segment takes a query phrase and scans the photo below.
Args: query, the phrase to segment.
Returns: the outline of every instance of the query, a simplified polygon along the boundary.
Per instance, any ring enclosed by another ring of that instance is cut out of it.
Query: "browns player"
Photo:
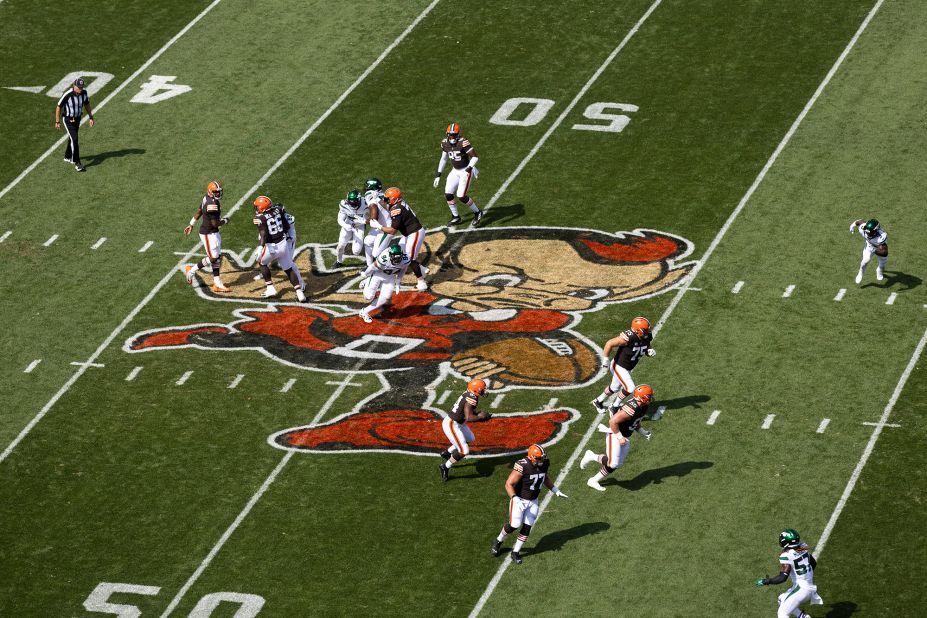
[[[279,265],[286,273],[299,301],[304,303],[306,298],[302,289],[301,275],[293,261],[287,246],[287,233],[290,227],[283,204],[275,204],[266,196],[260,196],[254,201],[255,215],[253,222],[258,228],[261,247],[258,259],[260,266],[261,274],[266,286],[263,297],[267,298],[277,296],[277,291],[273,284],[269,266],[273,261],[277,261]]]
[[[438,188],[444,167],[450,158],[452,165],[452,169],[449,173],[445,185],[445,196],[452,216],[447,225],[454,225],[462,223],[455,201],[455,194],[462,204],[467,205],[474,216],[471,226],[477,226],[482,218],[483,213],[468,194],[468,190],[473,178],[478,176],[478,171],[475,166],[478,160],[477,155],[470,141],[460,135],[460,125],[451,122],[446,129],[446,136],[441,143],[441,155],[435,175],[434,187]]]
[[[423,291],[428,287],[424,277],[429,271],[416,260],[418,256],[426,234],[425,230],[414,212],[402,197],[401,190],[395,187],[390,187],[384,193],[387,203],[391,220],[390,225],[382,227],[382,233],[391,235],[399,233],[403,238],[398,242],[410,259],[409,266],[417,279],[416,289]]]
[[[586,451],[581,461],[580,467],[584,470],[588,463],[597,462],[602,465],[601,470],[587,481],[587,485],[599,491],[606,491],[599,482],[621,465],[625,460],[630,448],[630,437],[634,431],[641,433],[646,439],[650,439],[651,433],[643,429],[640,424],[646,414],[653,395],[653,389],[645,383],[634,389],[632,398],[626,402],[616,411],[612,415],[607,426],[600,424],[598,429],[606,434],[605,442],[606,450],[604,454],[597,454],[590,450]]]
[[[617,336],[607,341],[603,349],[603,355],[607,360],[613,349],[617,348],[614,358],[611,362],[605,361],[611,371],[611,378],[610,383],[601,394],[590,403],[601,413],[606,410],[605,402],[613,393],[618,393],[610,409],[611,414],[615,411],[625,397],[635,389],[635,385],[630,373],[644,354],[651,357],[655,356],[656,352],[650,346],[653,338],[648,320],[643,317],[637,317],[632,320],[630,329],[624,331]]]
[[[551,480],[548,473],[550,463],[542,447],[533,443],[528,449],[526,457],[516,461],[511,472],[506,481],[505,488],[509,498],[509,518],[489,550],[495,556],[499,556],[504,538],[520,527],[520,532],[509,557],[515,564],[522,564],[520,551],[530,532],[539,512],[538,498],[542,485],[559,497],[567,498]]]
[[[456,463],[463,459],[470,451],[469,445],[475,438],[467,423],[488,421],[492,415],[487,412],[477,412],[478,399],[485,393],[486,383],[481,379],[473,379],[467,384],[467,389],[456,401],[451,410],[442,422],[442,430],[450,442],[450,447],[440,454],[446,461],[438,466],[443,481],[448,481],[448,470]]]
[[[192,285],[196,270],[211,268],[213,275],[213,281],[212,290],[217,293],[231,293],[230,289],[223,284],[220,277],[221,259],[221,236],[219,227],[228,223],[228,219],[220,216],[220,201],[223,191],[221,184],[217,181],[210,181],[207,186],[207,191],[200,204],[189,223],[184,229],[184,234],[189,236],[196,221],[202,218],[199,230],[199,235],[208,255],[196,264],[184,266],[186,281]]]

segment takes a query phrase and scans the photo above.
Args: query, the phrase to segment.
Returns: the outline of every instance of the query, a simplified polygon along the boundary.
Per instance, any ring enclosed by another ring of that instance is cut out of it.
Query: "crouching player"
[[[402,250],[401,246],[393,243],[385,252],[381,253],[367,269],[361,272],[361,276],[367,278],[363,289],[363,293],[366,300],[371,301],[369,305],[360,311],[359,315],[365,323],[372,323],[373,319],[370,315],[370,312],[383,307],[390,303],[393,294],[399,286],[399,282],[406,268],[412,260]]]

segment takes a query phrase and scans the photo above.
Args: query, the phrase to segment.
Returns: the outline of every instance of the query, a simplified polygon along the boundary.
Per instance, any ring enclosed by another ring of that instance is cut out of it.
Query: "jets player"
[[[603,355],[607,360],[613,349],[617,350],[613,359],[610,363],[606,360],[611,372],[611,379],[609,384],[602,393],[591,402],[600,414],[606,410],[605,402],[614,392],[618,394],[610,410],[612,414],[626,396],[635,389],[635,384],[631,376],[631,372],[644,354],[651,357],[655,356],[656,352],[650,347],[653,337],[650,331],[650,323],[646,318],[638,316],[632,320],[630,329],[624,331],[617,336],[607,341],[603,349]]]
[[[509,498],[509,518],[489,550],[495,557],[501,553],[502,544],[506,536],[520,528],[519,534],[510,555],[511,560],[518,565],[523,562],[520,551],[536,520],[539,511],[538,498],[542,485],[559,497],[567,498],[552,481],[548,473],[550,463],[542,447],[533,443],[528,449],[527,456],[514,463],[512,471],[506,481],[505,488]]]
[[[391,223],[388,206],[382,188],[382,183],[378,178],[372,177],[365,182],[365,189],[364,200],[368,206],[367,218],[369,222],[369,231],[364,240],[364,247],[366,260],[369,266],[374,263],[374,258],[380,254],[390,243],[392,236],[383,232],[383,227],[388,227]]]
[[[588,479],[587,485],[599,491],[606,491],[599,482],[623,464],[630,449],[630,437],[634,431],[641,433],[646,439],[650,439],[651,433],[643,429],[640,424],[647,412],[653,393],[652,387],[642,384],[634,389],[632,398],[625,403],[611,416],[608,426],[600,424],[598,429],[606,434],[605,441],[605,454],[597,454],[590,450],[586,451],[581,461],[580,468],[585,469],[588,464],[595,462],[601,464],[601,469],[592,477]]]
[[[416,289],[423,291],[427,289],[427,284],[423,276],[429,272],[426,267],[421,266],[417,259],[426,234],[425,230],[415,213],[402,197],[401,190],[395,187],[391,187],[384,192],[391,222],[389,226],[383,226],[382,232],[391,235],[398,234],[402,236],[401,245],[411,260],[410,267],[417,279]]]
[[[410,262],[409,256],[405,254],[399,244],[391,244],[387,250],[379,255],[371,266],[362,272],[361,276],[366,279],[363,292],[365,299],[372,302],[359,313],[364,322],[369,323],[373,321],[370,312],[389,304],[394,292],[398,287],[400,277]]]
[[[266,287],[263,297],[268,298],[276,296],[277,292],[273,284],[269,266],[273,261],[277,261],[279,265],[286,273],[299,301],[304,303],[306,298],[301,285],[301,275],[293,261],[287,246],[287,234],[289,227],[282,204],[275,204],[266,196],[260,196],[254,201],[255,215],[253,222],[258,228],[261,247],[258,260],[262,277],[265,283]]]
[[[295,264],[295,254],[296,238],[295,217],[284,210],[284,217],[289,225],[286,235],[288,259]],[[305,290],[305,285],[298,267],[295,271],[299,280],[299,285],[300,289]]]
[[[877,219],[870,219],[866,221],[860,219],[853,222],[850,227],[850,234],[857,230],[866,242],[863,252],[858,272],[855,278],[855,283],[860,284],[867,266],[874,253],[878,259],[878,265],[876,271],[876,279],[881,282],[884,278],[883,274],[888,255],[887,234]]]
[[[793,529],[786,529],[779,534],[779,544],[782,549],[779,555],[780,573],[774,578],[758,578],[754,584],[758,587],[780,584],[791,578],[791,588],[778,596],[777,618],[787,618],[791,615],[800,618],[811,618],[798,607],[807,602],[816,605],[822,605],[823,601],[817,593],[817,589],[813,582],[814,573],[817,564],[807,545],[801,542],[798,532]]]
[[[452,161],[452,168],[447,177],[445,185],[445,195],[447,203],[452,215],[448,225],[456,225],[462,222],[455,201],[455,196],[470,209],[474,216],[471,226],[475,226],[479,224],[483,214],[468,193],[472,179],[478,176],[478,171],[475,166],[478,160],[477,155],[471,143],[460,135],[460,125],[451,122],[446,129],[446,136],[441,143],[441,155],[435,175],[433,187],[438,188],[442,174],[448,159]]]
[[[227,224],[229,219],[220,216],[220,201],[223,191],[221,184],[217,181],[210,181],[207,186],[207,191],[195,213],[183,231],[185,235],[189,235],[197,221],[202,218],[199,230],[199,234],[207,254],[199,263],[184,266],[186,281],[192,285],[195,272],[200,269],[211,269],[213,276],[212,290],[217,293],[230,293],[231,289],[227,288],[222,282],[220,277],[221,259],[221,235],[219,230],[220,226]]]
[[[485,381],[481,379],[473,379],[467,384],[467,389],[456,401],[451,410],[442,422],[442,429],[450,443],[450,447],[440,454],[446,461],[438,466],[443,481],[447,482],[449,469],[464,458],[470,451],[469,445],[475,438],[467,423],[488,421],[492,415],[487,412],[477,412],[479,398],[485,393],[486,387]]]
[[[353,256],[360,256],[363,249],[364,237],[364,231],[367,220],[368,206],[358,189],[353,189],[347,193],[346,198],[340,201],[337,221],[341,229],[338,243],[336,249],[336,258],[335,267],[342,266],[345,249],[350,245]]]

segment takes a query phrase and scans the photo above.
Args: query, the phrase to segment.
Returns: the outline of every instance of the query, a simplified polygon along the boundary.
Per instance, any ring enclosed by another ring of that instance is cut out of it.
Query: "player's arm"
[[[553,482],[549,476],[545,476],[544,485],[550,492],[559,497],[567,498],[568,496],[562,492],[560,490]]]
[[[625,345],[630,341],[628,336],[624,331],[620,334],[607,341],[603,348],[603,355],[607,358],[609,357],[612,350],[616,347],[620,347]]]
[[[860,219],[858,219],[851,223],[849,230],[851,234],[864,223],[864,220]],[[861,234],[862,233],[862,229],[860,229]]]
[[[522,478],[522,472],[515,467],[510,473],[506,481],[505,486],[506,491],[510,499],[516,497],[516,487]]]
[[[626,411],[625,412],[624,405],[620,410],[613,415],[609,421],[609,427],[612,433],[618,435],[620,445],[623,445],[627,443],[627,438],[626,438],[620,434],[619,425],[624,422],[631,420],[632,416]]]
[[[468,171],[474,168],[478,161],[478,156],[472,146],[466,151],[466,152],[470,158],[466,169]]]
[[[780,572],[774,578],[761,578],[756,581],[757,586],[777,585],[785,582],[789,578],[789,574],[791,570],[791,565],[787,564],[782,564]]]
[[[437,188],[439,184],[441,176],[446,165],[448,158],[448,153],[442,150],[441,156],[435,173],[434,187]]]
[[[353,220],[349,219],[348,215],[343,211],[339,207],[337,218],[337,222],[339,226],[348,231],[353,231]]]
[[[266,245],[268,236],[268,232],[267,227],[264,221],[260,218],[256,218],[252,220],[254,224],[258,226],[259,240],[260,245]]]
[[[184,234],[189,235],[192,231],[193,227],[202,215],[202,205],[200,205],[194,213],[190,220],[188,225],[184,229]]]
[[[476,405],[469,397],[464,400],[464,408],[465,422],[483,422],[488,420],[491,418],[491,414],[487,412],[477,412]]]

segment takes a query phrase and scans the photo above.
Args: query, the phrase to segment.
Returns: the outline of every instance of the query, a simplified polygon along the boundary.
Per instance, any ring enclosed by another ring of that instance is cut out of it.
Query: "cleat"
[[[446,452],[442,452],[440,455],[442,459],[447,460],[450,458],[450,454]]]
[[[492,544],[490,551],[493,556],[499,556],[501,552],[502,541],[496,540]]]
[[[513,550],[510,554],[511,561],[516,564],[522,564],[523,560],[519,552]]]
[[[597,456],[594,452],[590,450],[586,450],[586,451],[581,461],[580,468],[585,469],[588,464],[597,461]]]
[[[68,163],[72,164],[74,163],[73,160],[67,157],[64,157],[63,160]]]
[[[591,401],[591,403],[596,409],[599,414],[604,413],[606,410],[606,406],[601,402],[597,399],[595,399]]]
[[[423,278],[431,272],[429,268],[428,267],[424,265],[420,265],[421,272],[422,274],[422,278]]]
[[[373,318],[365,311],[359,311],[359,315],[364,322],[369,324],[373,322]]]
[[[862,282],[863,274],[862,270],[859,270],[855,278],[855,282],[856,284],[860,284]]]
[[[448,221],[447,225],[456,225],[462,223],[462,219],[458,216],[454,216]]]
[[[420,291],[424,291],[428,289],[428,285],[426,281],[422,278],[417,281],[416,285],[416,289]]]
[[[478,226],[484,214],[482,210],[479,210],[478,212],[474,214],[474,217],[471,223],[471,227],[475,227]]]
[[[334,268],[339,268],[343,266],[344,265],[342,261],[340,261],[336,260],[333,265]]]
[[[211,287],[212,291],[216,293],[230,293],[233,291],[229,288],[221,285],[213,284]]]
[[[882,281],[884,279],[883,272],[881,268],[877,268],[876,273],[876,278],[878,281]]]
[[[263,279],[263,275],[259,273],[253,277],[254,282],[255,281],[260,281]]]
[[[194,276],[193,265],[184,265],[184,272],[185,278],[188,284],[192,285]]]
[[[266,287],[266,288],[262,295],[263,298],[271,298],[277,296],[277,291],[273,285],[271,285]]]
[[[440,466],[439,464],[439,469],[443,483],[448,481],[448,470],[442,463]]]
[[[84,172],[85,170],[84,166],[83,166],[79,163],[75,163],[75,170],[78,172]]]
[[[306,302],[307,299],[305,294],[302,289],[303,288],[296,288],[295,290],[298,301],[302,303]]]
[[[592,488],[598,490],[596,491],[604,492],[605,488],[601,486],[594,476],[587,480],[587,485]]]

